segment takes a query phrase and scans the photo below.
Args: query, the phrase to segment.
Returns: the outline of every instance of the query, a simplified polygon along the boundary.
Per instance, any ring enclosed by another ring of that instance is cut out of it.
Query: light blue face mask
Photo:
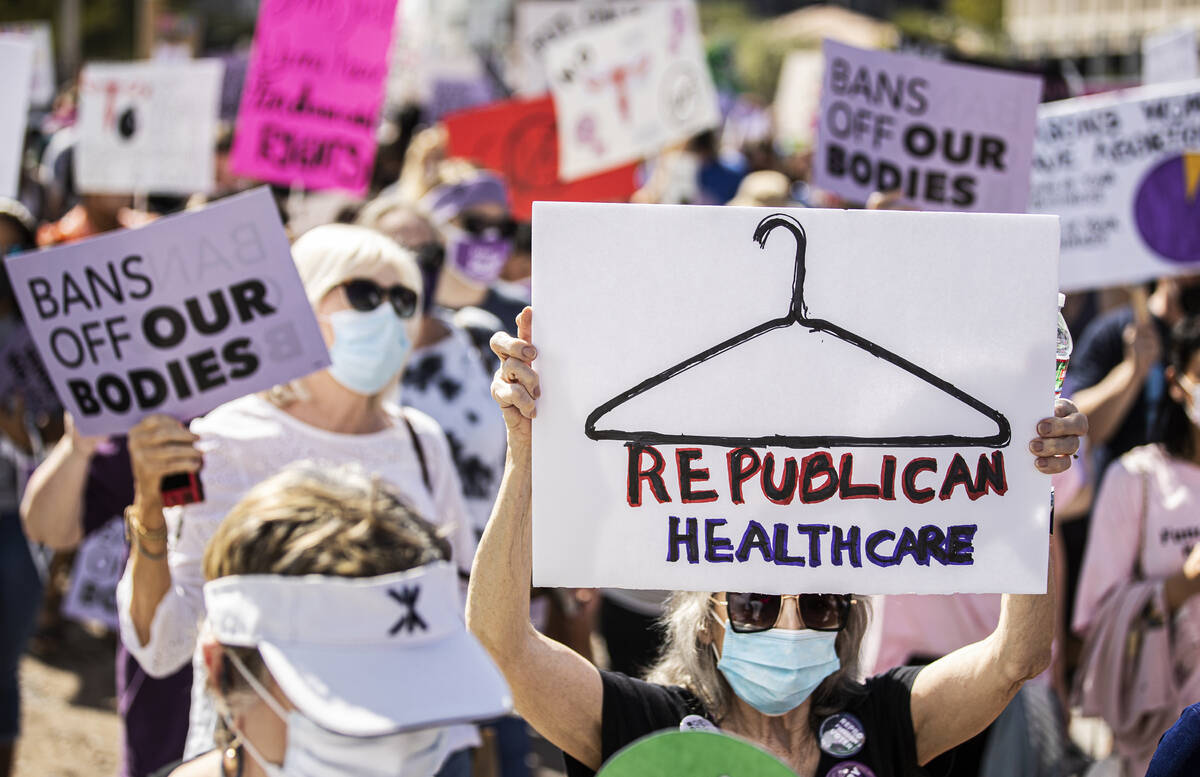
[[[738,633],[727,627],[722,650],[717,666],[739,698],[765,715],[772,716],[782,715],[801,705],[825,678],[840,668],[840,661],[834,648],[838,632],[774,629],[752,633]]]
[[[370,396],[381,391],[403,366],[411,345],[403,320],[398,317],[390,304],[385,303],[368,312],[345,310],[329,314],[328,319],[333,330],[334,341],[329,350],[331,360],[330,373],[340,384],[357,393]]]

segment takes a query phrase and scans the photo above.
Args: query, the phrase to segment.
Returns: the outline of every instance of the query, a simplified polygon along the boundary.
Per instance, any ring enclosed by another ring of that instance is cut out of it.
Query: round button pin
[[[874,772],[868,767],[860,763],[852,761],[847,761],[837,765],[827,773],[827,777],[875,777]]]
[[[835,757],[840,758],[848,757],[856,754],[861,750],[865,742],[865,731],[863,725],[854,715],[847,713],[839,713],[826,718],[822,723],[819,730],[819,743],[821,750]]]

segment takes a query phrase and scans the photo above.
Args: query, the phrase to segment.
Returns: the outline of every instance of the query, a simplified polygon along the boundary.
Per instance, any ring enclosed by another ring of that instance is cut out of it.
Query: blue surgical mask
[[[390,305],[385,303],[368,312],[345,310],[329,314],[328,319],[333,330],[334,342],[329,349],[331,361],[330,373],[340,384],[357,393],[370,396],[380,393],[402,368],[410,350],[411,344],[403,322],[395,313]]]
[[[741,633],[726,628],[722,652],[717,665],[737,696],[768,717],[782,715],[801,705],[825,678],[841,667],[835,648],[837,632],[802,630],[771,629],[763,632]]]

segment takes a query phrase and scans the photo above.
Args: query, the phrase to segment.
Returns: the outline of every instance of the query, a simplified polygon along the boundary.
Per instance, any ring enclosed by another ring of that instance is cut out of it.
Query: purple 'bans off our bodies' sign
[[[905,200],[923,210],[1022,213],[1026,210],[1038,102],[1041,91],[1041,78],[969,66],[946,64],[906,55],[859,49],[826,40],[824,46],[825,64],[815,168],[815,185],[861,203],[873,192],[899,190]]]
[[[82,435],[122,434],[150,413],[165,413],[183,419],[203,414],[224,402],[328,367],[328,354],[295,266],[273,199],[265,188],[226,199],[202,211],[179,214],[135,230],[125,230],[54,249],[9,257],[5,263],[24,318],[65,408],[71,412]]]
[[[263,0],[258,19],[253,54],[243,91],[231,161],[236,172],[282,185],[300,184],[309,189],[341,189],[358,196],[365,196],[376,148],[375,134],[382,103],[397,0]]]

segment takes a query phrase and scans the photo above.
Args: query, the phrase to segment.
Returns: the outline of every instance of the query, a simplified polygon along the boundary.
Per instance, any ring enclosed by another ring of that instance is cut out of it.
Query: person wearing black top
[[[508,460],[497,504],[477,551],[468,594],[467,623],[507,677],[518,713],[565,753],[571,777],[590,775],[622,747],[655,730],[712,725],[771,750],[802,777],[851,774],[885,777],[923,774],[923,765],[981,731],[995,719],[1025,681],[1039,674],[1049,663],[1054,618],[1053,583],[1044,595],[1006,595],[998,628],[985,640],[959,649],[925,667],[899,668],[858,683],[856,661],[867,617],[865,603],[843,594],[780,596],[727,592],[676,592],[667,606],[667,642],[662,659],[645,681],[598,669],[573,651],[535,631],[528,618],[531,565],[531,422],[542,390],[531,363],[538,353],[531,341],[532,310],[527,308],[518,319],[518,338],[497,332],[491,344],[502,364],[491,386],[508,426]],[[1055,417],[1039,421],[1035,467],[1047,475],[1066,470],[1088,423],[1069,401],[1059,400]]]

